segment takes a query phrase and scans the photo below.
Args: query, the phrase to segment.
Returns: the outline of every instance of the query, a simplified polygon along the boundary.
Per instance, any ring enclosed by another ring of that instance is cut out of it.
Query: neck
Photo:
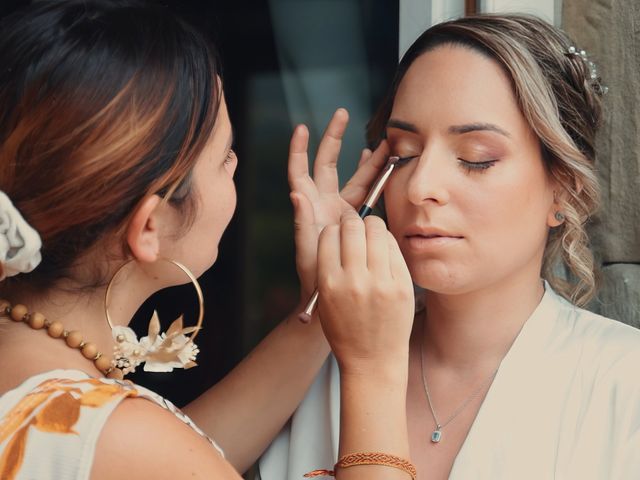
[[[511,278],[475,291],[457,295],[445,295],[429,292],[425,294],[424,342],[425,358],[432,364],[459,371],[490,371],[495,369],[505,356],[526,321],[540,302],[544,291],[543,285],[536,270],[535,274],[523,274],[518,278]]]
[[[13,305],[24,304],[30,313],[39,312],[52,322],[59,320],[67,331],[80,331],[83,341],[94,343],[102,354],[111,356],[114,344],[109,326],[105,317],[104,304],[105,288],[98,288],[88,293],[81,293],[69,289],[59,288],[44,294],[22,291],[11,291],[3,292],[3,297]],[[45,329],[35,330],[24,323],[5,320],[0,337],[0,357],[5,365],[9,361],[18,367],[12,371],[17,381],[8,383],[17,383],[26,376],[53,369],[78,369],[94,376],[103,376],[90,359],[85,358],[79,350],[70,348],[63,339],[50,338]],[[141,304],[153,292],[144,286],[149,283],[134,274],[113,286],[109,311],[114,325],[127,325]]]

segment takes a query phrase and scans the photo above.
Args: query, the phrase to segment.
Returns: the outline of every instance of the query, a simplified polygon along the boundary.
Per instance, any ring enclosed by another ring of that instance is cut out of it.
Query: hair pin
[[[587,66],[589,70],[589,78],[592,85],[595,90],[602,95],[608,93],[608,87],[601,84],[599,80],[596,64],[589,59],[586,51],[578,48],[572,45],[573,46],[569,46],[566,53],[570,55],[579,57]]]

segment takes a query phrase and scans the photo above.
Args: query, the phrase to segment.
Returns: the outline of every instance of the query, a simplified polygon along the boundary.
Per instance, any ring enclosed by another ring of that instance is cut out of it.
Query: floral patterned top
[[[55,370],[31,377],[14,390],[9,391],[0,397],[0,479],[5,480],[79,480],[89,479],[96,445],[101,431],[109,416],[123,399],[130,397],[144,398],[172,412],[178,418],[206,438],[222,456],[222,450],[210,439],[185,415],[170,402],[152,391],[128,381],[91,377],[83,372],[72,370]]]

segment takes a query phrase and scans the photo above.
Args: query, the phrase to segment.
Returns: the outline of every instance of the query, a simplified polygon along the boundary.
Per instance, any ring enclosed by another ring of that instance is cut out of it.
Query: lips
[[[421,251],[430,250],[443,247],[454,244],[461,240],[464,237],[440,228],[420,226],[413,226],[406,231],[405,235],[406,241],[410,249],[416,251]]]
[[[415,237],[428,239],[439,238],[463,238],[461,237],[453,236],[449,235],[429,234],[427,235],[407,235],[408,238]]]
[[[432,227],[412,226],[405,232],[405,237],[410,237],[433,238],[444,237],[458,239],[464,238],[462,236],[448,231],[440,228]]]

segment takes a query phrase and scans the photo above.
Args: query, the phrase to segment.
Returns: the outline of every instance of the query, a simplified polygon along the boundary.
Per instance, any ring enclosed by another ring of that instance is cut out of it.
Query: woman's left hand
[[[389,149],[384,141],[374,153],[367,149],[363,150],[356,172],[340,192],[337,168],[337,163],[344,133],[348,123],[348,112],[342,107],[335,112],[326,129],[319,146],[313,167],[313,178],[309,172],[308,148],[309,132],[305,125],[296,126],[291,139],[288,168],[288,177],[291,190],[291,200],[294,206],[294,217],[297,270],[300,278],[302,301],[306,302],[315,288],[318,235],[326,225],[339,224],[342,213],[358,208],[363,201],[371,185],[387,162]]]

